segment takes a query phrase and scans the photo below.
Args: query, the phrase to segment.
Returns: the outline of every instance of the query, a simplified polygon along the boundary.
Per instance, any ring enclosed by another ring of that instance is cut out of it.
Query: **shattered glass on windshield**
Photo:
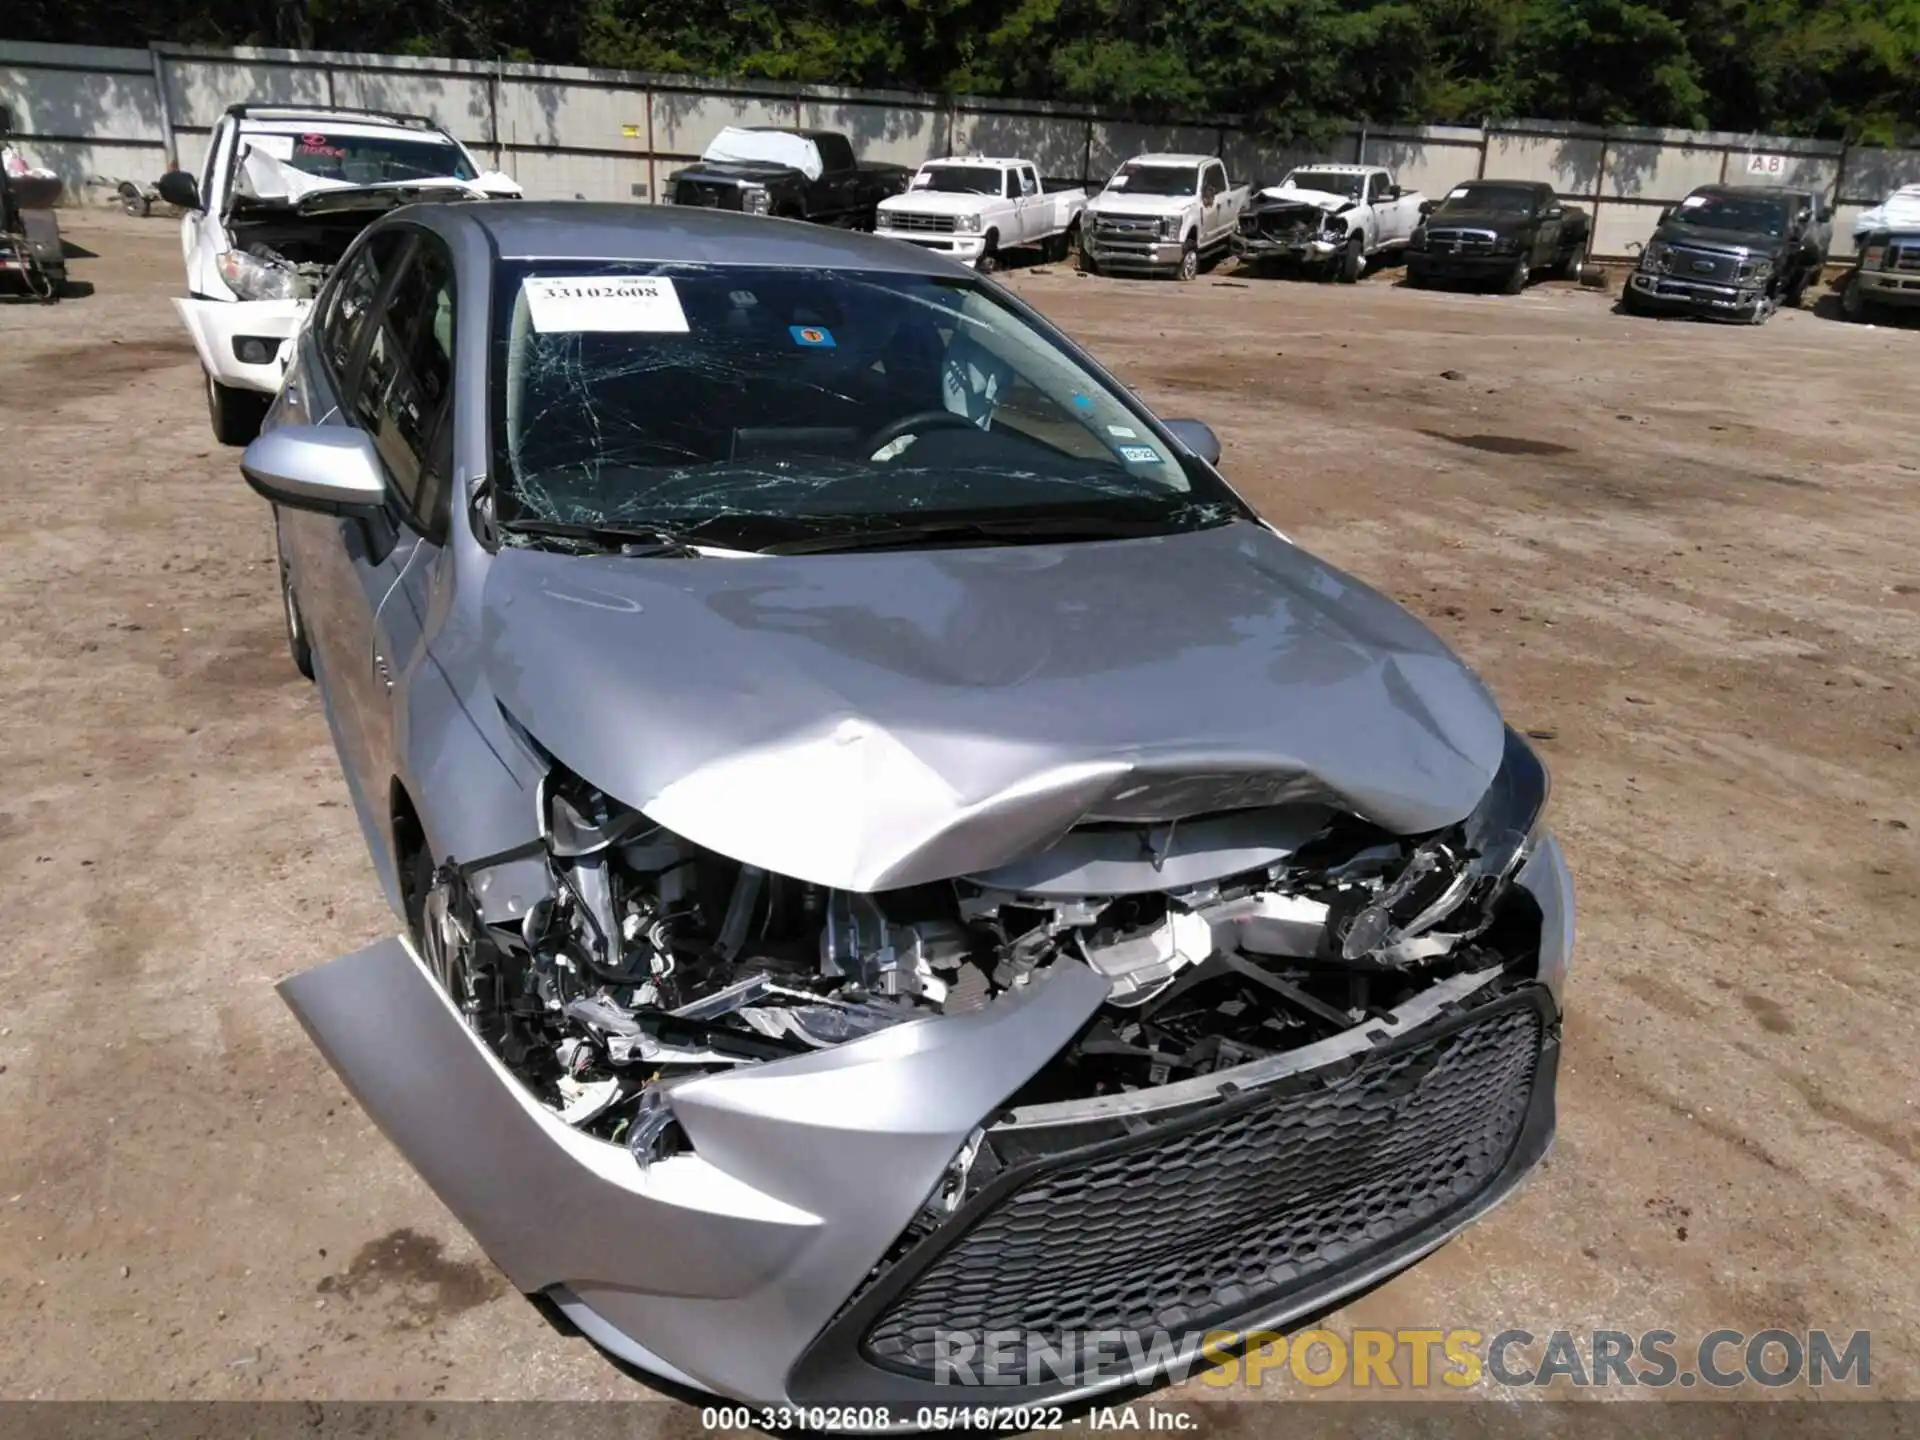
[[[509,543],[551,543],[555,530],[626,529],[700,533],[701,544],[750,548],[829,533],[922,529],[928,521],[1082,520],[1131,524],[1134,533],[1163,533],[1221,523],[1242,513],[1222,484],[1156,432],[1145,415],[1024,318],[972,282],[924,276],[732,267],[573,267],[526,262],[502,266],[497,283],[504,323],[495,347],[497,515]]]

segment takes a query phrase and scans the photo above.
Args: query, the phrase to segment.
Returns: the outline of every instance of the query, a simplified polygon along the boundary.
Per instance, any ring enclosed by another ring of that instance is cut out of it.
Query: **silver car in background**
[[[1511,1191],[1548,1149],[1573,893],[1544,818],[1548,776],[1477,679],[1417,620],[1268,527],[1223,481],[1206,427],[1163,420],[991,279],[909,246],[782,221],[647,207],[478,203],[404,208],[370,226],[332,276],[244,474],[275,507],[291,648],[316,679],[375,867],[405,934],[286,980],[282,993],[355,1096],[519,1288],[548,1297],[601,1347],[663,1377],[750,1402],[867,1407],[896,1424],[975,1385],[997,1402],[1063,1401],[1179,1369],[1213,1332],[1275,1325],[1323,1307],[1427,1253]]]

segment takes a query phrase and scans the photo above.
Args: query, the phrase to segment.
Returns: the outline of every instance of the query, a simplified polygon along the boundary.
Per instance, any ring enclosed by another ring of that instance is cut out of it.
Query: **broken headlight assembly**
[[[1391,961],[1412,961],[1445,953],[1457,942],[1478,935],[1490,924],[1500,895],[1525,862],[1541,834],[1550,787],[1547,771],[1525,739],[1508,727],[1500,769],[1475,809],[1457,826],[1419,843],[1399,868],[1365,903],[1329,926],[1338,939],[1340,955],[1351,962],[1376,957]]]
[[[242,301],[286,300],[300,298],[303,288],[299,274],[288,267],[244,251],[228,250],[216,256],[216,267],[222,279]]]

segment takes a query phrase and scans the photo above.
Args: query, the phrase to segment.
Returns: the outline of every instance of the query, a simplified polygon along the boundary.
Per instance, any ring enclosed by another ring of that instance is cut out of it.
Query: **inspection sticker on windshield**
[[[1123,459],[1131,463],[1147,464],[1160,462],[1162,457],[1153,447],[1141,445],[1123,445],[1118,447],[1118,452]]]
[[[1110,424],[1105,427],[1110,435],[1123,439],[1137,439],[1137,431],[1127,426],[1119,424]]]
[[[837,344],[830,330],[820,326],[804,325],[794,325],[789,327],[789,333],[795,344],[807,348],[837,348]]]
[[[689,326],[672,280],[664,277],[614,278],[586,277],[530,277],[522,282],[532,325],[537,332],[577,333],[586,332],[687,333]]]

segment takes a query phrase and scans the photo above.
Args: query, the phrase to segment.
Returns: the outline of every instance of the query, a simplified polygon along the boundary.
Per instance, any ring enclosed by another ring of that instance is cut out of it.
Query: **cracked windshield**
[[[575,267],[531,261],[501,265],[495,362],[495,517],[505,543],[573,548],[800,551],[941,543],[1019,543],[1160,534],[1223,523],[1242,512],[1220,480],[1153,432],[1139,407],[1101,382],[1046,335],[971,279],[878,273],[698,266]]]

